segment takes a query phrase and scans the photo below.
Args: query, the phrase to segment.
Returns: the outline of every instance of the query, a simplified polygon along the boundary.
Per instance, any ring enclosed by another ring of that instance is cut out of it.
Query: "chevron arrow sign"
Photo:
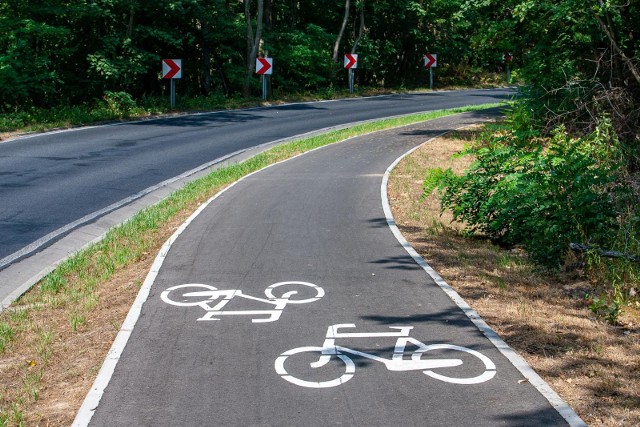
[[[181,59],[164,59],[162,62],[162,77],[166,79],[174,79],[181,78],[182,72],[181,63]]]
[[[425,68],[433,68],[437,67],[437,54],[426,54],[424,60]]]
[[[356,54],[345,54],[344,59],[344,68],[349,69],[353,69],[357,68],[358,55]]]

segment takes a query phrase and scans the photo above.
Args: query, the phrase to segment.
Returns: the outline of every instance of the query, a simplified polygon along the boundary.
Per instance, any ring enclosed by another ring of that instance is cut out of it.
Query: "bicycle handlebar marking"
[[[197,321],[220,320],[219,317],[225,315],[266,316],[268,317],[253,317],[251,322],[256,323],[274,322],[279,319],[285,307],[289,304],[303,304],[317,301],[325,295],[324,289],[312,283],[295,281],[286,282],[279,282],[268,286],[265,290],[266,299],[245,294],[242,290],[233,289],[227,290],[219,290],[215,287],[209,285],[193,283],[174,286],[167,289],[161,293],[161,299],[168,304],[181,307],[199,307],[206,311],[205,315]],[[266,303],[274,307],[268,310],[224,310],[225,306],[234,298]],[[311,288],[315,293],[314,297],[297,300],[292,299],[299,291],[289,291],[278,297],[274,295],[274,290],[286,285],[293,286],[301,286],[305,288]],[[184,292],[187,288],[192,292]]]
[[[347,333],[340,333],[337,329],[355,328],[355,324],[338,324],[329,326],[322,346],[311,346],[295,348],[282,353],[275,361],[274,366],[276,372],[285,380],[298,386],[312,388],[328,388],[341,385],[353,378],[355,371],[355,364],[349,355],[365,358],[382,363],[390,371],[396,372],[409,371],[422,371],[425,375],[444,382],[467,385],[485,382],[493,378],[496,373],[496,366],[488,357],[474,350],[464,347],[447,344],[435,344],[427,345],[408,335],[414,326],[389,327],[399,332]],[[295,376],[287,371],[285,364],[288,358],[303,353],[313,353],[319,356],[318,360],[310,363],[309,368],[318,369],[328,364],[334,356],[344,364],[344,372],[339,378],[323,381],[304,380]],[[463,365],[463,359],[454,358],[422,359],[424,353],[438,350],[448,350],[462,352],[459,356],[469,358],[469,355],[479,359],[485,370],[477,376],[458,378],[434,372],[434,370],[445,368],[451,368]],[[335,343],[336,338],[378,338],[381,337],[397,337],[393,355],[388,359],[372,354],[352,349]],[[405,359],[407,343],[417,348],[411,354],[411,360]]]

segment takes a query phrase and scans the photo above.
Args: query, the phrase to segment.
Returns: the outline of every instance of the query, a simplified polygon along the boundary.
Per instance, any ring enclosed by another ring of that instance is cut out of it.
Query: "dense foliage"
[[[569,137],[561,126],[548,139],[532,138],[532,131],[517,129],[512,121],[507,125],[492,129],[475,144],[463,153],[473,155],[476,160],[462,176],[456,176],[449,171],[431,170],[426,180],[424,190],[428,195],[436,186],[443,189],[442,208],[452,210],[455,219],[464,223],[470,232],[480,232],[505,245],[523,244],[534,261],[550,266],[561,264],[571,242],[583,242],[606,247],[611,244],[611,232],[617,228],[618,214],[632,202],[631,192],[624,184],[623,156],[609,121],[601,122],[594,132],[582,137]]]
[[[500,70],[502,49],[512,48],[510,43],[477,39],[485,29],[472,23],[471,9],[489,23],[493,22],[493,11],[473,1],[359,0],[344,0],[235,0],[183,0],[161,1],[135,0],[80,0],[37,2],[2,0],[0,4],[0,107],[5,111],[83,103],[102,98],[105,92],[128,92],[134,99],[162,94],[168,85],[159,78],[162,58],[182,58],[184,71],[178,87],[182,94],[201,95],[213,92],[228,95],[242,92],[245,85],[257,93],[259,80],[251,73],[255,58],[248,58],[252,54],[273,56],[276,69],[273,76],[273,88],[285,92],[320,90],[345,84],[346,74],[342,69],[342,54],[356,50],[361,59],[356,77],[360,85],[412,86],[424,83],[426,72],[421,68],[422,56],[428,52],[440,54],[438,78],[468,82],[482,70]],[[345,32],[339,34],[344,20]]]
[[[421,58],[426,52],[439,54],[438,82],[471,83],[485,72],[504,72],[503,52],[513,53],[513,71],[531,85],[532,95],[541,103],[539,111],[554,112],[538,117],[546,123],[568,121],[595,129],[592,117],[602,110],[614,111],[612,119],[617,132],[637,135],[640,76],[638,65],[640,7],[635,2],[594,0],[324,0],[78,0],[38,2],[19,0],[0,0],[0,109],[7,111],[83,103],[102,98],[105,92],[127,92],[135,99],[161,94],[168,85],[159,78],[161,58],[183,58],[184,77],[179,82],[181,93],[192,95],[257,93],[259,80],[252,74],[253,54],[274,56],[273,88],[285,92],[324,90],[346,84],[341,62],[343,53],[354,51],[360,54],[357,83],[372,86],[415,86],[425,83],[427,74],[421,67]],[[624,107],[611,109],[611,100]]]

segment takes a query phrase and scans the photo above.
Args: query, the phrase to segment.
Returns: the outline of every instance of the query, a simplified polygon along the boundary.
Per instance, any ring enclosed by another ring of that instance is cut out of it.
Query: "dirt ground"
[[[463,132],[460,139],[440,139],[427,144],[397,167],[391,180],[389,192],[395,218],[405,236],[420,253],[510,345],[526,358],[534,368],[574,409],[589,424],[595,426],[623,426],[640,425],[640,317],[636,311],[622,317],[620,326],[613,326],[597,320],[587,308],[583,295],[591,290],[591,285],[576,272],[550,275],[535,271],[524,262],[524,254],[518,251],[503,251],[480,239],[466,239],[460,236],[458,225],[450,224],[450,218],[440,217],[437,199],[433,196],[420,202],[424,171],[434,165],[464,167],[464,158],[452,162],[451,157],[472,134]],[[154,246],[149,248],[149,253],[102,284],[90,316],[70,329],[70,309],[24,310],[33,306],[28,297],[1,314],[21,319],[24,330],[19,330],[0,358],[0,425],[54,426],[71,424],[109,349],[160,247],[190,212],[186,212],[156,233]]]
[[[453,223],[450,215],[440,215],[440,204],[435,193],[421,201],[422,185],[427,168],[441,167],[460,172],[471,162],[468,158],[451,159],[475,133],[471,130],[459,132],[454,138],[441,138],[426,144],[398,165],[390,181],[389,192],[394,218],[405,237],[421,255],[484,319],[499,335],[527,361],[578,414],[590,426],[640,426],[640,314],[637,307],[627,307],[617,326],[596,319],[589,309],[585,295],[594,291],[592,285],[577,270],[552,274],[536,270],[527,263],[523,251],[499,249],[483,238],[462,238],[460,224]]]

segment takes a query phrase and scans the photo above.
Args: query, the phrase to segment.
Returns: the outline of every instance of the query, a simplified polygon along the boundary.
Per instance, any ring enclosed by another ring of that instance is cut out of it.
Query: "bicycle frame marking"
[[[239,289],[219,290],[211,285],[193,283],[174,286],[167,289],[161,293],[161,298],[165,303],[182,307],[191,307],[198,306],[207,312],[197,321],[220,320],[219,316],[253,316],[252,323],[264,323],[277,321],[288,304],[303,304],[317,301],[325,295],[323,288],[311,283],[305,282],[290,281],[272,284],[265,289],[266,298],[255,297],[244,293]],[[280,297],[274,296],[273,290],[284,285],[300,285],[314,289],[316,293],[315,297],[295,301],[291,299],[299,291],[290,291],[285,293]],[[273,309],[257,310],[225,310],[225,306],[234,298],[260,302],[273,306]],[[205,298],[194,301],[177,301],[170,298],[171,293],[185,288],[200,288],[205,290],[189,292],[182,294],[182,298]],[[266,317],[254,317],[256,316],[268,316]]]
[[[327,388],[341,385],[353,378],[355,371],[355,364],[348,355],[358,356],[382,363],[390,371],[398,372],[409,371],[422,371],[425,375],[441,381],[456,384],[474,384],[488,381],[496,375],[496,367],[490,359],[477,351],[464,347],[447,344],[435,344],[427,345],[409,336],[412,326],[389,327],[398,331],[393,332],[358,333],[352,332],[340,332],[339,329],[350,328],[356,328],[355,324],[337,324],[329,326],[323,345],[319,347],[301,347],[292,349],[283,353],[275,361],[275,370],[285,380],[299,386],[311,388]],[[284,366],[286,359],[294,354],[312,352],[320,354],[318,361],[310,363],[310,368],[319,368],[326,365],[334,355],[345,363],[345,372],[339,378],[321,382],[301,380],[289,374]],[[421,359],[422,354],[433,350],[451,350],[460,351],[473,355],[483,362],[485,370],[482,374],[471,378],[453,378],[433,372],[434,369],[460,366],[464,362],[460,359]],[[372,354],[352,349],[335,343],[337,338],[377,338],[380,337],[397,337],[392,357],[388,359]],[[404,359],[407,343],[418,348],[412,352],[410,360]]]

